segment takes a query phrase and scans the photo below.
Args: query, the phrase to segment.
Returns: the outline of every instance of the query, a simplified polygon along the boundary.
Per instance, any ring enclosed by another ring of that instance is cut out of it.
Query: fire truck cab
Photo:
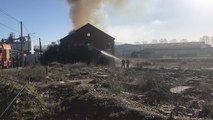
[[[0,67],[5,68],[9,68],[11,65],[11,45],[9,44],[0,44]]]

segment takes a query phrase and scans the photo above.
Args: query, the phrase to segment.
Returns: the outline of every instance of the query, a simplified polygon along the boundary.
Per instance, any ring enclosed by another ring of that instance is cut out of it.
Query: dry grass
[[[35,81],[33,82],[40,81],[44,81],[46,76],[46,71],[45,67],[41,66],[29,66],[31,67],[27,67],[19,71],[18,72],[16,78],[19,79],[27,81]]]
[[[76,111],[73,107],[79,108],[79,106],[75,106],[77,102],[81,101],[79,105],[85,104],[90,105],[88,102],[91,96],[99,97],[91,100],[94,104],[99,106],[99,102],[103,103],[110,112],[109,116],[115,118],[121,119],[122,114],[119,113],[121,112],[111,111],[111,108],[104,98],[109,98],[113,100],[125,100],[125,102],[119,101],[122,105],[128,103],[129,107],[141,109],[145,111],[151,109],[153,113],[157,111],[157,107],[165,105],[171,106],[180,105],[185,109],[178,110],[178,113],[182,113],[186,116],[185,112],[196,109],[194,106],[187,108],[187,106],[192,100],[196,99],[199,104],[198,109],[202,109],[199,115],[203,118],[207,117],[212,118],[213,116],[213,107],[211,93],[213,92],[212,88],[213,88],[209,80],[212,76],[208,75],[207,71],[177,69],[155,68],[142,67],[126,69],[108,67],[91,67],[81,63],[64,65],[57,63],[51,63],[48,68],[48,78],[51,79],[51,83],[44,83],[46,74],[45,67],[41,66],[33,66],[18,70],[10,71],[1,71],[0,76],[10,77],[12,79],[28,81],[28,80],[32,81],[20,100],[25,103],[19,105],[26,110],[20,112],[17,108],[15,113],[27,113],[28,116],[37,116],[35,115],[44,116],[42,113],[48,114],[50,118],[54,118],[54,115],[60,115],[60,113],[71,115],[69,113],[65,113],[67,109],[64,109],[61,103],[65,103],[67,102],[70,104],[65,104],[65,107],[70,108],[71,111],[76,112]],[[170,88],[178,85],[189,85],[193,87],[180,94],[174,94],[170,92]],[[88,79],[86,78],[94,79],[92,83],[83,82],[80,84],[71,83],[72,80]],[[100,108],[92,110],[87,107],[89,112],[96,113]],[[206,102],[201,107],[199,101],[204,100]],[[106,75],[106,77],[101,77],[97,75]],[[57,80],[61,80],[65,82],[63,84]],[[197,112],[194,116],[192,117],[198,117]],[[79,109],[80,113],[85,109]],[[49,96],[51,97],[45,97],[45,95]],[[72,101],[76,98],[76,101]],[[140,106],[146,106],[144,108]]]
[[[0,72],[0,76],[2,79],[9,80],[24,82],[27,81],[32,81],[36,82],[37,81],[41,81],[45,79],[46,75],[46,71],[45,67],[41,66],[31,66],[27,67],[23,69],[13,69],[3,70]]]
[[[202,110],[199,115],[201,117],[213,118],[213,101],[209,101],[205,102],[202,106]]]
[[[78,62],[79,63],[72,64],[68,64],[64,65],[64,68],[73,69],[74,68],[78,68],[87,67],[88,65],[84,63]]]

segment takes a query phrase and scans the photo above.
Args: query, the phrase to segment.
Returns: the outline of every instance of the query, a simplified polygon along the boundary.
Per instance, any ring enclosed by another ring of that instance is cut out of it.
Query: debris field
[[[0,83],[0,113],[2,113],[9,104],[26,83],[28,85],[3,116],[1,119],[9,119],[13,120],[20,119],[28,120],[35,119],[42,120],[40,119],[62,120],[60,119],[99,120],[116,120],[120,119],[127,120],[170,120],[174,119],[181,120],[199,120],[213,119],[213,69],[200,66],[196,68],[171,66],[155,66],[155,63],[144,65],[142,64],[128,69],[124,69],[120,67],[98,66],[87,66],[81,63],[71,65],[69,64],[65,65],[57,63],[51,63],[48,67],[40,66],[32,66],[21,69],[2,70],[0,74],[1,78]]]

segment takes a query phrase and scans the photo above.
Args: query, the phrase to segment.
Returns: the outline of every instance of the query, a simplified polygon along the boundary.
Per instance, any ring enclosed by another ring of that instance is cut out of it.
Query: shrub
[[[212,102],[207,102],[203,104],[202,109],[202,110],[199,114],[200,118],[201,117],[213,118],[213,102],[211,101]]]
[[[158,87],[159,83],[159,78],[158,78],[155,76],[147,74],[143,74],[145,75],[142,75],[141,79],[138,79],[136,82],[136,83],[139,87],[139,91],[140,90],[143,92],[148,91],[157,87]]]
[[[29,67],[23,69],[19,71],[18,72],[17,76],[15,76],[19,79],[27,81],[40,81],[45,79],[46,75],[46,71],[44,67],[42,66],[36,66],[32,67],[33,66]]]

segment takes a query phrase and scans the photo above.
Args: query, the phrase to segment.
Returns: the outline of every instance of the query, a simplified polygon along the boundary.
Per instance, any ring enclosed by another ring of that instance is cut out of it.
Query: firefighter
[[[128,60],[126,60],[126,67],[129,68],[130,61]]]
[[[122,68],[125,68],[125,60],[124,59],[120,62],[122,62]]]

